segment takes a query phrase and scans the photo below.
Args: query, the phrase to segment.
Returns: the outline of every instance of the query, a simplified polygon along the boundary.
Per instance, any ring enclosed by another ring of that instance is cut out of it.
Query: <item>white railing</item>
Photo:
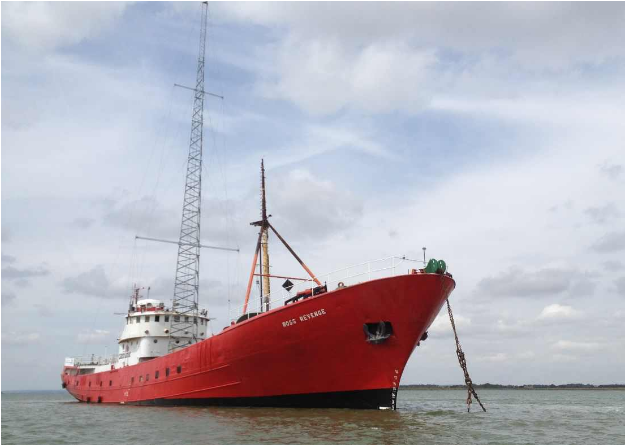
[[[394,256],[361,263],[344,268],[322,275],[315,277],[320,281],[322,286],[326,285],[328,291],[333,290],[341,285],[349,286],[376,279],[403,274],[416,267],[416,263],[425,267],[424,261]],[[296,296],[298,292],[309,290],[313,291],[318,285],[312,279],[299,282],[290,292],[282,288],[278,291],[273,292],[269,295],[270,307],[274,308],[284,305],[285,301]],[[257,313],[261,312],[261,303],[259,295],[254,296],[250,295],[250,299],[245,314]],[[229,309],[229,317],[231,321],[237,321],[243,314],[244,305]],[[409,264],[414,267],[407,267]]]
[[[119,354],[115,354],[107,357],[93,355],[82,357],[73,357],[74,366],[96,366],[114,364],[119,360]]]

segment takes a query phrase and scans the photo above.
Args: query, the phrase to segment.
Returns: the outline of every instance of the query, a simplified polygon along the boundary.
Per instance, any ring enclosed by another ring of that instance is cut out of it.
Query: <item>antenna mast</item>
[[[170,333],[169,352],[197,341],[197,330],[200,252],[201,189],[202,156],[203,140],[204,74],[208,6],[207,2],[202,2],[201,25],[195,90],[189,150],[179,246],[178,251],[173,302],[173,310],[181,315],[172,317]],[[192,332],[192,341],[183,345],[183,337]]]

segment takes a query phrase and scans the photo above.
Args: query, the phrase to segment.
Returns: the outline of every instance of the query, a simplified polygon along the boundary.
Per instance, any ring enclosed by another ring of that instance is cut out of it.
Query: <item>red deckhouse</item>
[[[432,260],[422,269],[415,268],[413,260],[394,257],[364,263],[318,277],[309,269],[270,223],[266,212],[264,167],[261,162],[261,220],[251,224],[260,229],[242,310],[222,332],[209,336],[207,311],[198,309],[199,259],[200,241],[201,172],[204,87],[204,58],[207,6],[203,4],[197,79],[180,239],[178,243],[178,262],[174,294],[171,308],[158,300],[142,297],[138,288],[133,292],[116,356],[102,360],[67,358],[61,376],[63,386],[78,400],[83,402],[152,405],[203,405],[380,408],[395,408],[398,388],[405,365],[455,286],[444,262]],[[287,277],[270,274],[268,244],[271,230],[301,265],[310,278]],[[260,298],[249,300],[254,276],[260,277]],[[271,279],[286,279],[280,292],[271,293]]]

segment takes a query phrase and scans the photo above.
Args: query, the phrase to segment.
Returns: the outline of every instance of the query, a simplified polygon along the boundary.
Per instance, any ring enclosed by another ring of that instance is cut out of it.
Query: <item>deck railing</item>
[[[327,286],[328,291],[333,290],[341,286],[349,286],[376,279],[402,274],[421,265],[425,266],[425,261],[393,256],[352,265],[315,277],[320,281],[322,286]],[[274,308],[284,305],[287,300],[295,297],[298,292],[310,290],[312,292],[318,286],[312,278],[305,281],[301,281],[289,291],[282,288],[269,294],[270,307]],[[251,296],[245,314],[243,312],[244,305],[234,307],[229,310],[229,319],[236,322],[242,315],[261,312],[261,303],[260,298],[257,294],[255,297]]]
[[[105,357],[93,355],[82,357],[72,357],[69,359],[73,359],[73,366],[97,366],[113,364],[117,362],[119,358],[119,354],[113,354],[113,355]],[[67,359],[66,360],[66,364],[68,364]]]

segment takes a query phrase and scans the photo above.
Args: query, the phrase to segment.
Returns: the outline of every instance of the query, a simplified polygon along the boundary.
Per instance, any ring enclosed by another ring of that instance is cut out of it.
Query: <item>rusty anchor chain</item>
[[[466,401],[467,405],[467,410],[469,413],[472,401],[472,397],[473,395],[485,413],[486,409],[481,402],[473,386],[473,384],[468,372],[467,367],[465,356],[460,344],[456,330],[454,319],[450,304],[448,300],[446,300],[447,307],[450,320],[453,330],[455,338],[456,346],[456,353],[461,367],[463,371],[468,392]]]

